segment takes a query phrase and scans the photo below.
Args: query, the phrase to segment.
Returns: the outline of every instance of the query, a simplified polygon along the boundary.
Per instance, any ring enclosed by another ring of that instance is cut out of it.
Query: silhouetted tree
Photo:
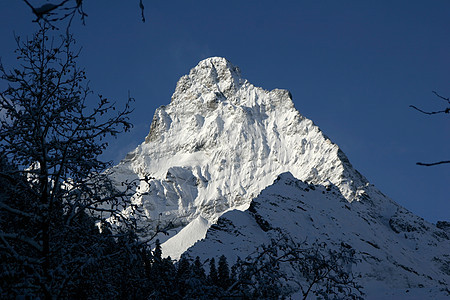
[[[153,258],[155,262],[161,263],[162,261],[162,251],[161,244],[158,238],[155,242],[155,247],[153,251]]]
[[[0,152],[5,166],[0,171],[0,178],[8,184],[6,194],[0,198],[0,249],[2,257],[2,278],[10,282],[6,297],[25,295],[44,298],[67,297],[88,282],[81,277],[95,279],[85,275],[93,270],[98,270],[123,256],[123,247],[113,247],[113,253],[106,246],[123,233],[112,230],[111,223],[133,227],[123,212],[132,213],[137,211],[129,196],[134,193],[137,182],[125,182],[119,191],[109,178],[107,169],[111,163],[101,161],[98,157],[108,145],[102,140],[107,136],[114,136],[131,128],[128,118],[130,111],[129,101],[123,110],[113,113],[116,105],[99,94],[96,105],[92,100],[92,93],[87,85],[85,72],[76,65],[78,54],[71,49],[74,39],[67,35],[58,39],[50,38],[50,28],[41,22],[41,29],[29,40],[17,39],[17,57],[21,67],[8,71],[0,64],[1,79],[9,85],[0,94]],[[128,246],[138,243],[136,237],[125,239]],[[103,224],[103,229],[110,235],[100,234],[98,224]],[[112,274],[108,270],[102,269],[103,274]]]
[[[193,277],[197,278],[203,282],[206,280],[206,275],[199,257],[197,256],[192,266],[193,272]]]
[[[212,258],[210,260],[210,268],[209,272],[208,279],[211,285],[218,285],[218,275],[216,267],[215,260],[216,259]]]
[[[236,281],[232,283],[225,293],[231,295],[236,294],[243,294],[247,297],[255,299],[271,299],[289,295],[297,289],[301,291],[304,300],[312,294],[318,297],[337,299],[362,299],[361,287],[357,283],[351,269],[352,264],[356,263],[355,251],[345,243],[339,250],[331,250],[323,243],[315,243],[309,247],[304,243],[298,243],[285,235],[273,241],[267,246],[261,245],[256,252],[248,257],[243,261],[238,261],[236,266],[238,277]],[[286,273],[280,270],[284,268],[290,270],[297,276],[288,278]]]
[[[228,288],[230,284],[230,279],[229,268],[228,263],[226,258],[223,254],[219,259],[218,266],[218,285],[224,289]]]
[[[178,284],[178,288],[179,296],[183,298],[186,294],[189,288],[189,284],[188,282],[191,277],[191,266],[188,259],[183,256],[182,256],[178,262],[177,265],[176,279]]]
[[[83,23],[84,24],[87,16],[88,16],[84,9],[84,5],[87,0],[63,0],[55,1],[55,3],[50,3],[47,1],[41,0],[37,1],[33,1],[34,5],[28,0],[22,0],[32,11],[36,18],[33,22],[44,22],[49,25],[53,28],[55,28],[55,23],[65,20],[69,20],[68,25],[69,26],[75,16],[78,15]],[[139,10],[140,8],[142,22],[145,22],[144,7],[143,0],[139,0]]]
[[[170,258],[163,258],[160,263],[155,262],[152,267],[152,271],[147,278],[150,288],[149,299],[177,299],[178,295],[178,286],[176,276],[176,268],[173,262]]]

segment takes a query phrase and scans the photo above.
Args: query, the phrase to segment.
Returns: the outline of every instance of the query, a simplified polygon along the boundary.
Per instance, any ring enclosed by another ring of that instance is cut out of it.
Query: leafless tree
[[[55,33],[46,22],[40,20],[40,30],[30,39],[24,40],[17,38],[17,58],[20,66],[9,71],[0,63],[0,77],[8,86],[0,95],[0,153],[1,157],[0,180],[1,189],[0,198],[0,276],[0,297],[5,296],[2,292],[2,287],[7,287],[13,295],[32,295],[49,299],[57,297],[68,297],[67,290],[86,269],[93,268],[101,261],[116,259],[122,249],[108,253],[108,241],[128,234],[126,227],[133,232],[135,225],[126,214],[141,214],[130,198],[137,190],[138,186],[149,178],[131,182],[125,182],[119,188],[107,177],[111,163],[102,161],[99,157],[107,146],[106,137],[114,136],[133,127],[127,119],[131,111],[129,98],[123,110],[116,110],[116,104],[102,95],[95,96],[88,86],[85,71],[75,64],[80,51],[72,51],[74,40],[70,35],[52,38],[50,33]],[[120,230],[114,230],[110,224],[121,224]],[[98,226],[103,227],[100,234]]]
[[[355,274],[351,272],[351,266],[357,262],[356,252],[350,245],[343,243],[338,250],[332,250],[324,243],[315,242],[311,246],[304,242],[297,242],[287,235],[280,233],[280,237],[272,240],[270,244],[259,246],[256,252],[236,264],[239,277],[227,290],[226,294],[256,294],[263,298],[273,298],[282,295],[287,296],[293,292],[292,287],[284,286],[282,282],[287,283],[292,282],[300,291],[304,300],[313,294],[320,299],[362,299],[363,294],[361,286],[357,283]],[[291,278],[286,274],[296,274]]]
[[[34,21],[37,22],[42,21],[46,23],[50,26],[55,27],[55,23],[65,20],[68,20],[68,27],[69,27],[74,17],[78,15],[83,23],[84,24],[87,16],[88,16],[84,9],[83,5],[87,0],[55,0],[55,3],[49,3],[48,1],[40,0],[22,0],[32,11],[36,18]],[[142,22],[145,22],[144,5],[143,0],[139,0],[139,7],[141,15]]]

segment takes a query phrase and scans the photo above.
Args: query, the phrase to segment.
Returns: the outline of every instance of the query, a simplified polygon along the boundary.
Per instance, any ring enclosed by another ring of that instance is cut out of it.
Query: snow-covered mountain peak
[[[229,61],[224,58],[218,57],[212,57],[200,61],[197,66],[192,69],[189,74],[184,76],[178,81],[175,92],[172,98],[172,101],[183,100],[189,100],[189,98],[199,93],[205,95],[211,94],[218,100],[224,99],[226,95],[229,96],[236,92],[245,81],[241,78],[241,73],[238,67],[233,66]],[[184,94],[189,97],[179,97]]]
[[[407,211],[381,193],[353,168],[346,156],[313,122],[300,114],[294,106],[289,91],[276,89],[269,91],[254,86],[242,77],[239,69],[223,58],[213,57],[202,61],[178,82],[170,103],[157,109],[145,141],[113,168],[113,178],[119,182],[141,178],[153,178],[148,185],[143,182],[134,200],[146,216],[134,215],[135,219],[148,229],[143,235],[153,235],[155,229],[169,224],[173,228],[168,237],[160,236],[164,255],[177,259],[193,245],[187,254],[199,255],[203,258],[214,256],[213,250],[232,256],[250,254],[257,246],[270,240],[275,231],[287,234],[298,240],[315,239],[336,247],[343,241],[361,252],[363,260],[358,269],[368,281],[380,282],[372,287],[377,299],[380,288],[417,288],[436,285],[439,290],[448,283],[448,234]]]
[[[359,200],[372,201],[371,193],[377,192],[351,165],[338,146],[330,141],[312,121],[304,117],[295,108],[289,91],[277,89],[269,91],[256,87],[241,77],[239,69],[223,58],[214,57],[202,61],[179,81],[170,103],[157,109],[153,118],[149,134],[143,143],[127,156],[115,169],[115,176],[118,181],[147,176],[154,177],[149,187],[141,187],[149,193],[135,198],[153,223],[175,222],[177,226],[184,226],[199,217],[213,224],[221,214],[231,209],[247,209],[252,199],[275,180],[280,173],[291,172],[295,178],[311,183],[337,187],[347,201]]]

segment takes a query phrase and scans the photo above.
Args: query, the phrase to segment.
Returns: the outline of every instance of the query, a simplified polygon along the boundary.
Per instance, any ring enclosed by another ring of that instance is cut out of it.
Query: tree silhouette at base
[[[109,136],[114,137],[132,127],[127,118],[131,111],[129,100],[123,110],[116,110],[116,105],[100,94],[96,100],[88,86],[85,72],[75,64],[79,53],[72,50],[74,39],[69,35],[53,38],[53,30],[44,22],[40,22],[40,29],[31,39],[23,40],[17,38],[17,58],[20,66],[8,72],[0,63],[1,78],[8,86],[0,95],[0,154],[2,158],[1,178],[3,194],[0,198],[0,254],[2,259],[0,267],[0,297],[11,298],[29,296],[48,299],[73,295],[82,290],[92,293],[106,293],[110,290],[98,286],[100,282],[106,284],[117,270],[114,261],[120,261],[138,240],[131,235],[134,225],[129,221],[123,211],[139,213],[129,196],[136,191],[137,182],[125,182],[119,191],[108,177],[108,168],[111,164],[98,158],[107,146],[104,139]],[[111,224],[120,224],[123,229],[114,231]]]

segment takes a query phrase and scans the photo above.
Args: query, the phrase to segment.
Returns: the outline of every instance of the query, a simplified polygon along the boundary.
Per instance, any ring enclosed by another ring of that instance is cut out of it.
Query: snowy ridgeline
[[[201,61],[190,73],[179,80],[170,104],[157,109],[152,122],[150,132],[145,141],[114,168],[115,178],[118,182],[148,175],[155,178],[149,186],[143,184],[141,191],[147,190],[148,194],[136,197],[135,201],[143,206],[146,215],[157,223],[173,222],[178,227],[183,227],[200,216],[213,224],[221,214],[231,209],[247,209],[251,201],[281,173],[290,172],[297,178],[316,184],[337,186],[348,201],[359,200],[363,197],[369,184],[350,164],[344,154],[309,120],[304,117],[295,109],[289,92],[284,90],[268,91],[255,87],[241,77],[239,69],[224,59],[215,57]]]
[[[301,243],[303,247],[307,248],[314,243],[326,243],[328,248],[338,250],[343,244],[347,248],[356,250],[356,258],[361,260],[351,270],[362,277],[358,279],[368,299],[391,299],[395,296],[401,299],[411,297],[418,299],[424,295],[428,295],[425,299],[444,299],[449,296],[446,290],[449,277],[448,256],[450,245],[447,233],[398,206],[395,212],[390,219],[380,218],[374,206],[366,205],[364,201],[349,203],[336,188],[309,184],[294,178],[289,172],[279,176],[273,184],[262,191],[260,195],[253,200],[249,209],[245,211],[233,210],[222,215],[217,222],[208,231],[205,239],[198,242],[185,253],[194,259],[197,255],[205,259],[225,254],[231,263],[256,254],[258,245],[267,245],[279,238],[280,232]],[[298,286],[301,282],[301,277],[299,273],[290,284],[294,290],[298,290]],[[281,265],[286,274],[295,274],[288,262]]]
[[[316,239],[335,245],[343,241],[362,253],[362,262],[356,267],[370,290],[372,282],[375,293],[380,286],[388,290],[428,287],[439,288],[448,282],[449,249],[448,237],[445,232],[415,216],[382,194],[353,168],[339,147],[331,142],[312,121],[305,118],[295,109],[289,92],[284,90],[268,91],[255,87],[242,77],[239,69],[223,58],[214,57],[202,61],[178,82],[170,104],[156,110],[147,139],[114,168],[116,182],[151,176],[150,185],[142,184],[141,190],[147,193],[135,196],[134,201],[142,207],[146,218],[136,218],[144,225],[150,227],[146,234],[151,236],[156,228],[171,224],[174,228],[163,244],[163,253],[176,259],[193,245],[187,253],[206,258],[223,254],[228,256],[231,263],[238,255],[242,258],[272,238],[272,228],[277,228],[296,239],[311,241]],[[264,231],[258,218],[267,222],[271,227]],[[225,220],[236,229],[219,227]],[[268,189],[281,173],[280,179]],[[206,240],[194,244],[206,236]]]

